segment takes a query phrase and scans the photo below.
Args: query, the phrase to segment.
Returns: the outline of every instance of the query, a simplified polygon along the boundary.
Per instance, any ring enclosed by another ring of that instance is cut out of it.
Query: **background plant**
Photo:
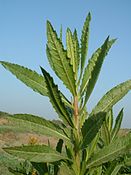
[[[51,67],[69,91],[71,99],[67,99],[66,95],[59,90],[52,77],[42,66],[41,69],[43,76],[29,69],[19,65],[3,61],[0,62],[3,66],[15,75],[19,79],[35,91],[49,98],[51,103],[58,115],[61,122],[58,124],[40,117],[28,114],[17,114],[11,115],[7,114],[3,115],[7,122],[6,122],[0,126],[0,131],[13,130],[23,132],[34,132],[38,134],[46,135],[50,137],[54,137],[58,140],[55,148],[51,147],[50,142],[46,145],[36,145],[36,144],[4,148],[4,151],[22,160],[27,160],[31,164],[29,172],[24,171],[22,172],[14,168],[10,168],[10,171],[15,174],[25,174],[29,173],[43,175],[43,174],[64,175],[86,175],[113,174],[111,175],[122,174],[125,170],[125,166],[129,167],[130,163],[131,137],[130,133],[123,137],[118,137],[118,134],[123,116],[123,108],[119,113],[114,126],[113,125],[113,116],[112,107],[121,99],[126,95],[131,88],[131,80],[128,80],[120,84],[113,88],[104,95],[90,113],[87,110],[86,105],[94,88],[100,72],[104,60],[109,50],[115,41],[115,39],[110,39],[109,36],[105,39],[104,43],[93,53],[90,59],[86,62],[88,51],[89,29],[91,17],[90,12],[86,18],[83,28],[80,41],[78,39],[76,28],[73,33],[68,27],[66,34],[66,49],[62,42],[62,29],[59,37],[49,21],[47,21],[47,41],[46,50],[48,59]]]

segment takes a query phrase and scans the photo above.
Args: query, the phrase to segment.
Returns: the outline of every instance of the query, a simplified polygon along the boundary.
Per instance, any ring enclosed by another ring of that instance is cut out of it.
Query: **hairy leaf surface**
[[[52,26],[48,20],[47,22],[47,36],[48,40],[47,47],[47,54],[49,62],[53,70],[54,70],[56,74],[63,82],[73,95],[77,94],[76,93],[75,81],[73,69],[72,65],[70,64],[70,60],[67,56],[67,55],[66,51],[65,51],[60,39],[58,37]]]
[[[88,16],[87,16],[85,21],[84,24],[82,31],[81,42],[81,72],[82,72],[84,67],[87,54],[88,49],[88,45],[89,33],[89,26],[91,18],[91,14],[89,12]]]
[[[73,67],[73,71],[75,74],[75,79],[77,79],[77,75],[79,64],[79,45],[77,35],[76,29],[73,35],[69,28],[68,27],[66,37],[67,53],[68,58],[70,58],[70,62]]]
[[[80,87],[81,94],[83,94],[85,89],[86,89],[86,90],[89,94],[91,90],[92,91],[94,87],[100,72],[104,59],[112,45],[115,41],[115,39],[109,40],[109,36],[105,41],[103,45],[94,52],[96,53],[94,53],[89,61],[84,73],[82,81],[81,88]],[[89,87],[91,87],[91,89],[89,92]]]
[[[105,94],[97,104],[93,110],[92,110],[91,114],[95,114],[101,112],[108,112],[112,107],[114,105],[126,95],[131,88],[131,80],[128,80],[120,84],[113,88]]]
[[[97,152],[92,156],[90,160],[88,160],[87,165],[88,168],[96,167],[106,162],[112,161],[113,160],[127,153],[131,150],[131,134],[130,132],[127,136],[121,137],[117,139],[113,142],[111,143],[107,146],[106,146],[102,149]]]
[[[93,139],[94,139],[102,125],[104,120],[105,120],[106,116],[106,113],[99,113],[95,115],[90,117],[85,121],[83,126],[82,129],[83,140],[82,141],[82,148],[86,148],[88,144],[90,144]]]
[[[120,129],[123,117],[123,107],[122,109],[119,113],[116,119],[114,128],[113,129],[111,135],[112,135],[112,139],[114,139],[117,135],[117,134]]]
[[[68,112],[64,104],[61,99],[60,91],[58,90],[58,86],[54,84],[53,79],[49,74],[50,73],[48,73],[41,67],[42,72],[45,78],[47,89],[48,87],[48,95],[50,99],[50,101],[52,104],[54,108],[59,115],[60,119],[62,119],[65,123],[71,125],[69,126],[73,126],[73,125],[70,114]]]
[[[109,40],[109,36],[105,41],[103,45],[95,52],[90,60],[88,66],[87,64],[87,69],[85,69],[85,73],[84,75],[85,77],[83,79],[81,89],[81,95],[86,89],[85,100],[84,104],[85,106],[94,88],[98,78],[103,62],[108,51],[114,42],[116,40]]]
[[[20,80],[29,87],[33,89],[35,91],[41,94],[42,95],[47,96],[47,90],[44,77],[40,75],[37,73],[36,72],[24,67],[17,64],[15,64],[3,61],[0,61],[1,64],[8,70],[13,74]]]
[[[12,147],[4,148],[4,152],[5,151],[10,154],[20,158],[26,159],[32,162],[53,162],[58,161],[64,159],[68,159],[65,155],[61,154],[54,150],[52,148],[45,145],[34,145],[30,146],[26,145],[27,146]]]
[[[5,116],[1,116],[1,118],[5,119],[5,122],[4,119],[2,124],[1,122],[0,128],[0,132],[4,131],[5,130],[9,130],[23,132],[34,132],[38,134],[42,134],[48,136],[59,138],[61,138],[67,141],[68,141],[68,137],[66,136],[64,132],[59,126],[60,125],[55,124],[52,122],[43,118],[40,118],[40,117],[28,114],[18,114],[12,115],[6,114]]]

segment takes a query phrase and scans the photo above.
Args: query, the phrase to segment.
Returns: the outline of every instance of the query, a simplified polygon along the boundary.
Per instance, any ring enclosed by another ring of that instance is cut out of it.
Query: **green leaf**
[[[89,32],[89,26],[91,18],[91,14],[89,12],[88,16],[87,16],[85,21],[84,24],[82,31],[81,40],[81,73],[82,73],[85,63],[86,58],[87,56],[88,46]]]
[[[15,64],[3,61],[0,61],[1,66],[2,65],[13,74],[20,80],[25,84],[36,92],[44,96],[48,96],[46,85],[44,77],[39,74],[36,72],[24,67],[17,64]],[[66,105],[70,107],[71,105],[67,98],[61,93],[62,99],[62,100]]]
[[[112,140],[116,137],[118,132],[119,132],[121,125],[123,117],[123,107],[122,109],[119,113],[116,119],[114,128],[113,129],[111,134],[112,136]]]
[[[69,28],[68,27],[66,37],[67,53],[68,58],[70,58],[70,62],[73,67],[73,71],[75,74],[75,79],[77,79],[77,75],[79,64],[79,45],[77,35],[76,29],[73,35]]]
[[[97,148],[97,144],[100,136],[99,137],[99,133],[98,133],[91,143],[88,148],[88,157],[89,157],[94,153]]]
[[[14,157],[14,156],[8,154],[1,150],[0,153],[0,166],[1,164],[3,165],[8,168],[8,169],[14,171],[14,172],[18,171],[16,172],[20,172],[22,173],[23,171],[23,174],[29,174],[29,172],[32,172],[33,168],[30,162],[26,160]]]
[[[93,110],[92,110],[91,114],[95,114],[101,112],[108,112],[112,107],[113,106],[121,99],[126,95],[131,88],[131,80],[128,80],[120,84],[113,88],[105,94],[97,104]]]
[[[121,137],[117,139],[113,142],[111,143],[107,146],[106,146],[102,149],[95,153],[94,154],[91,158],[91,159],[88,160],[87,165],[88,168],[96,167],[103,164],[103,163],[111,161],[123,155],[124,155],[129,152],[130,149],[131,151],[131,134],[130,132],[127,136]]]
[[[63,162],[64,163],[61,163],[60,169],[58,173],[58,175],[75,175],[75,173],[67,164]]]
[[[115,39],[111,40],[109,40],[109,36],[105,41],[103,45],[95,51],[95,52],[92,56],[90,60],[89,59],[88,64],[86,68],[85,69],[84,75],[83,76],[82,83],[80,89],[81,94],[83,94],[85,89],[87,89],[87,86],[89,86],[91,82],[91,80],[93,81],[92,79],[94,79],[94,84],[93,83],[92,88],[94,88],[95,82],[96,82],[102,66],[104,60],[106,55],[107,55],[107,53],[111,47],[112,45],[115,41]]]
[[[114,169],[110,175],[118,175],[118,173],[122,166],[122,164],[118,165],[114,168]]]
[[[109,144],[111,139],[110,138],[110,133],[108,129],[108,126],[106,121],[105,120],[101,128],[101,137],[104,142],[105,145],[108,145]]]
[[[60,40],[62,43],[62,26],[61,24],[60,31]]]
[[[73,71],[75,72],[75,60],[74,45],[73,36],[71,31],[68,27],[66,34],[66,39],[67,53],[67,57],[70,58],[70,62],[73,67]]]
[[[128,157],[125,161],[125,165],[127,166],[130,166],[131,168],[131,155],[129,159]]]
[[[80,51],[79,51],[81,49],[79,48],[79,41],[78,40],[77,32],[75,28],[74,33],[73,33],[73,41],[74,41],[74,53],[75,53],[75,72],[77,73],[79,69],[79,63],[80,63]],[[77,76],[77,75],[76,76]],[[77,77],[76,77],[77,78]]]
[[[81,94],[82,94],[86,91],[84,106],[85,106],[94,88],[98,78],[103,62],[110,48],[115,41],[115,39],[113,40],[109,40],[109,36],[105,41],[103,45],[102,44],[101,48],[97,49],[98,50],[94,53],[89,61],[89,64],[88,64],[86,69],[85,70],[82,82],[81,89]]]
[[[40,118],[40,117],[28,114],[19,114],[11,115],[7,114],[4,116],[1,115],[0,118],[6,119],[3,121],[5,122],[0,124],[0,132],[4,131],[5,130],[10,130],[20,132],[33,132],[38,134],[42,134],[48,136],[64,139],[66,141],[70,140],[67,137],[64,132],[59,126],[60,125],[55,124],[52,122],[43,118]]]
[[[105,174],[108,175],[118,175],[118,173],[121,168],[124,164],[123,161],[117,160],[113,160],[115,161],[110,162],[110,164],[106,169]]]
[[[72,123],[71,117],[67,111],[67,110],[64,104],[61,99],[60,91],[58,90],[58,86],[54,84],[53,79],[49,74],[50,73],[48,73],[41,67],[42,72],[45,78],[47,89],[48,87],[48,95],[50,99],[50,101],[52,104],[54,108],[59,115],[60,119],[62,119],[65,123],[71,125],[69,126],[73,126],[73,121]]]
[[[47,47],[47,56],[50,64],[52,68],[55,72],[56,74],[63,82],[73,95],[77,94],[76,93],[76,89],[74,75],[73,68],[71,64],[70,65],[70,60],[67,56],[67,54],[63,47],[63,46],[60,40],[57,36],[57,35],[49,21],[47,21],[47,36],[48,40]]]
[[[99,130],[101,127],[106,117],[106,113],[98,113],[98,114],[91,116],[86,120],[82,128],[82,133],[83,137],[82,144],[82,148],[86,148],[88,144],[92,143],[91,142],[95,137],[99,131]]]
[[[57,152],[51,148],[45,145],[34,145],[30,146],[26,145],[27,146],[23,146],[13,147],[3,148],[4,150],[5,151],[10,154],[14,156],[28,160],[31,162],[53,162],[58,161],[64,159],[69,159],[66,156]]]
[[[108,126],[108,129],[110,133],[112,132],[113,120],[113,109],[112,109],[108,111],[107,115],[106,122]]]
[[[8,70],[13,74],[20,80],[29,87],[33,89],[36,93],[37,92],[42,95],[47,96],[47,90],[44,77],[40,75],[37,73],[36,72],[24,67],[17,64],[15,64],[3,61],[0,61],[1,64]]]

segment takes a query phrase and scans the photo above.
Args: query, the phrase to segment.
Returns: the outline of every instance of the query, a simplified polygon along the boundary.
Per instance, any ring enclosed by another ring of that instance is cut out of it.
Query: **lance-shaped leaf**
[[[91,14],[89,12],[88,16],[87,16],[85,21],[84,24],[82,31],[81,42],[81,73],[82,73],[85,63],[86,58],[87,56],[88,46],[89,32],[89,26],[91,18]]]
[[[63,129],[60,128],[59,125],[55,124],[52,122],[43,118],[40,118],[40,117],[28,114],[17,114],[13,115],[5,114],[6,115],[1,115],[0,118],[3,119],[1,123],[0,124],[0,132],[7,130],[10,130],[20,132],[33,132],[37,134],[40,134],[53,137],[64,139],[66,141],[68,141],[69,140],[65,133],[64,133]]]
[[[36,72],[24,67],[17,64],[15,64],[3,61],[0,61],[1,64],[8,70],[13,74],[20,80],[29,87],[33,89],[35,91],[41,94],[42,95],[47,96],[47,90],[44,77],[40,75],[37,73]]]
[[[61,99],[60,91],[58,90],[58,86],[54,84],[53,79],[49,74],[50,73],[48,73],[41,67],[42,72],[45,78],[47,89],[48,87],[48,96],[54,108],[58,114],[61,120],[62,119],[64,123],[65,121],[65,124],[70,124],[68,125],[73,126],[73,123],[70,115]]]
[[[92,159],[89,159],[87,163],[87,167],[90,168],[95,167],[101,165],[106,162],[108,162],[114,160],[119,157],[126,154],[127,153],[131,150],[131,133],[129,133],[129,134],[123,137],[121,137],[117,139],[113,142],[111,143],[107,146],[106,146],[102,149],[95,153],[94,154],[91,158]]]
[[[2,65],[13,74],[21,81],[36,92],[44,96],[48,96],[47,91],[49,90],[47,90],[45,81],[44,77],[39,74],[38,73],[27,68],[19,65],[17,64],[15,64],[3,61],[0,61],[1,66]],[[62,100],[67,106],[71,107],[71,105],[67,98],[61,93],[62,99]]]
[[[73,95],[77,94],[76,93],[75,81],[73,69],[72,65],[70,64],[70,60],[67,56],[67,54],[63,47],[61,40],[58,37],[52,26],[48,20],[47,23],[47,36],[48,40],[47,47],[47,56],[50,64],[52,68],[55,72],[56,74],[63,82]]]
[[[84,77],[83,78],[81,88],[81,94],[83,94],[86,89],[85,101],[84,102],[84,106],[85,106],[94,88],[98,78],[103,62],[108,51],[114,42],[116,40],[109,40],[109,36],[105,41],[103,45],[95,52],[90,60],[88,65],[87,68],[88,69],[85,69]]]
[[[70,58],[70,62],[73,67],[73,71],[75,74],[75,79],[77,79],[77,75],[79,64],[79,45],[77,35],[76,29],[73,35],[71,31],[68,27],[66,37],[67,53],[68,58]]]
[[[83,137],[82,144],[82,148],[86,148],[88,144],[92,143],[91,142],[95,137],[99,131],[99,130],[101,127],[106,117],[106,113],[98,113],[98,114],[91,116],[86,120],[82,128],[82,133]]]
[[[31,162],[53,162],[58,161],[64,159],[69,159],[63,154],[61,154],[54,150],[52,148],[45,145],[34,145],[30,146],[26,145],[26,146],[13,147],[3,148],[4,150],[5,151],[10,154],[14,156],[28,160]]]
[[[97,104],[93,110],[92,110],[91,114],[95,114],[101,112],[99,111],[104,112],[108,112],[112,107],[113,106],[126,95],[131,88],[131,80],[128,80],[120,84],[113,88],[105,94]]]
[[[83,76],[82,83],[80,88],[81,94],[83,94],[85,89],[86,89],[86,90],[89,95],[87,96],[89,96],[93,89],[98,77],[104,60],[106,55],[107,55],[107,53],[111,47],[112,45],[115,41],[115,39],[109,40],[109,36],[105,41],[103,45],[95,51],[95,52],[92,56],[90,60],[89,59],[88,64],[86,68]],[[89,92],[89,87],[93,88],[90,90],[91,92]]]
[[[112,140],[116,137],[118,132],[120,129],[123,117],[123,107],[122,109],[119,113],[116,119],[114,128],[113,129],[111,134],[112,136]]]

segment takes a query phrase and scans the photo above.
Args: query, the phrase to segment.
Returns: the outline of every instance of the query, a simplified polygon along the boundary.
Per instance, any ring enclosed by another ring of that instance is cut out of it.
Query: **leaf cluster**
[[[66,48],[62,41],[62,27],[59,36],[50,22],[47,20],[47,43],[46,47],[47,57],[51,67],[58,77],[70,92],[70,99],[68,99],[55,83],[54,79],[42,66],[41,69],[42,75],[40,75],[36,72],[22,66],[4,61],[0,61],[0,64],[3,66],[25,84],[36,92],[44,96],[48,97],[54,109],[57,113],[59,118],[60,124],[48,120],[42,117],[36,116],[29,114],[16,114],[12,115],[4,113],[0,117],[4,118],[6,122],[0,125],[0,132],[11,130],[19,132],[32,132],[56,138],[57,142],[56,146],[52,147],[49,140],[48,145],[26,145],[2,148],[5,152],[18,158],[27,161],[31,167],[28,172],[17,170],[13,167],[8,166],[10,171],[14,174],[27,174],[50,175],[112,175],[121,174],[127,170],[129,173],[130,169],[131,134],[130,133],[123,137],[119,137],[118,135],[123,117],[123,108],[119,113],[114,124],[113,123],[113,106],[126,95],[131,88],[131,80],[128,80],[114,87],[105,94],[99,101],[90,113],[86,110],[87,103],[92,93],[99,76],[103,64],[107,54],[114,43],[117,39],[112,39],[108,36],[103,43],[92,55],[88,60],[88,64],[87,65],[89,38],[91,15],[90,12],[87,16],[83,26],[82,33],[79,41],[76,28],[73,32],[68,28],[66,32]]]

